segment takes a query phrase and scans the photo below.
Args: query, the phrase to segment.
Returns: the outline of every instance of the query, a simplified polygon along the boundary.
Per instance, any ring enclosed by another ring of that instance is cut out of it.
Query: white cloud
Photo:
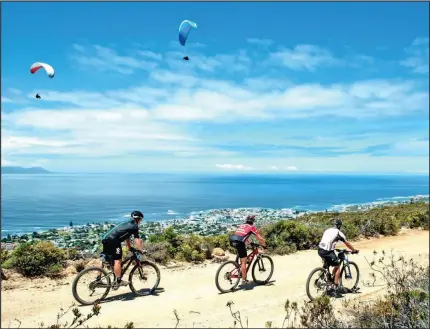
[[[406,59],[401,61],[400,64],[404,66],[412,69],[412,72],[422,74],[429,74],[429,38],[416,38],[413,42],[411,46],[405,49],[405,51],[408,56]]]
[[[268,168],[271,170],[277,171],[280,169],[276,166],[272,165]]]
[[[119,55],[114,49],[97,45],[92,46],[90,49],[84,47],[80,45],[73,45],[76,52],[72,57],[80,66],[87,66],[102,71],[114,71],[121,74],[131,74],[138,70],[151,71],[159,65],[155,62],[128,56]]]
[[[244,50],[231,54],[220,54],[209,56],[193,53],[193,57],[188,63],[182,60],[182,54],[171,52],[163,55],[142,50],[135,52],[135,56],[120,54],[112,49],[100,46],[88,47],[75,45],[75,60],[81,60],[84,64],[127,74],[148,69],[142,67],[146,57],[153,65],[144,83],[133,87],[92,92],[81,90],[66,91],[42,90],[43,102],[2,114],[3,129],[8,129],[2,139],[2,150],[7,151],[7,156],[24,155],[41,156],[45,154],[90,158],[114,156],[126,157],[131,156],[166,155],[183,160],[198,159],[202,166],[213,168],[216,162],[218,168],[228,170],[252,170],[239,163],[247,163],[253,168],[294,171],[298,170],[296,166],[285,166],[290,160],[303,171],[308,169],[309,163],[305,161],[301,163],[291,156],[293,151],[281,151],[272,148],[266,149],[270,158],[254,163],[248,158],[239,158],[240,151],[228,151],[220,147],[214,147],[221,136],[202,136],[200,125],[229,123],[244,124],[258,122],[263,124],[280,122],[284,120],[306,119],[320,117],[360,119],[374,117],[384,122],[384,117],[428,113],[428,90],[424,89],[414,80],[391,80],[375,79],[327,84],[305,82],[298,84],[288,80],[274,77],[267,70],[261,75],[255,69],[253,56]],[[313,70],[322,65],[336,65],[342,62],[328,51],[309,45],[300,45],[289,51],[286,65],[292,68]],[[292,141],[294,147],[333,147],[341,151],[362,151],[364,146],[376,144],[372,138],[355,141],[313,136],[312,140]],[[269,143],[271,138],[266,132],[254,144]],[[274,158],[280,154],[291,157],[274,162]],[[11,100],[14,92],[9,89],[4,97]],[[248,142],[259,132],[246,135]],[[225,145],[235,139],[227,135]],[[396,149],[409,148],[399,143]],[[414,148],[424,146],[416,142]],[[34,98],[34,91],[27,96]]]
[[[141,56],[146,57],[151,59],[160,60],[164,57],[160,54],[150,51],[138,51],[137,53]]]
[[[7,97],[1,96],[1,103],[12,103],[13,101],[13,100]]]
[[[331,52],[323,48],[314,45],[303,44],[295,46],[293,49],[284,49],[271,53],[269,59],[270,63],[276,63],[294,70],[308,70],[313,71],[320,66],[332,66],[341,64],[344,62],[334,57]]]
[[[254,168],[240,164],[216,164],[217,169],[218,168],[230,170],[251,170]]]

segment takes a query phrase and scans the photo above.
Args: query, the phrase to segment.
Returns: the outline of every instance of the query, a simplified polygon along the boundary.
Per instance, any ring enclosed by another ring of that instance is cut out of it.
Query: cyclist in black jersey
[[[116,278],[116,284],[119,286],[126,286],[130,283],[121,279],[121,271],[122,249],[121,244],[124,240],[129,251],[132,247],[129,238],[133,235],[136,246],[139,250],[143,252],[143,241],[140,237],[139,232],[139,225],[144,217],[143,213],[139,211],[133,211],[131,214],[131,220],[119,224],[102,236],[103,252],[107,257],[112,257],[114,261],[114,271]]]

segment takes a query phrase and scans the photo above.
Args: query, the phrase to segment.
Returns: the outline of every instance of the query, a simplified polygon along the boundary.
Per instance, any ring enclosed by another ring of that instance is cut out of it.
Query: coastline
[[[372,209],[420,202],[429,203],[429,195],[416,195],[412,196],[385,198],[381,198],[369,203],[342,205],[334,205],[327,209],[315,210],[288,208],[281,209],[261,208],[236,208],[212,209],[190,213],[188,217],[162,220],[158,221],[144,221],[141,226],[141,232],[146,238],[151,235],[159,234],[168,227],[172,225],[179,234],[196,234],[202,236],[218,235],[227,233],[249,213],[251,212],[257,215],[259,219],[259,227],[284,219],[291,219],[298,218],[306,214],[329,212],[358,212]],[[29,232],[21,234],[8,234],[1,239],[2,247],[12,250],[16,244],[37,240],[50,241],[60,248],[75,248],[85,253],[90,253],[94,245],[98,244],[102,234],[121,221],[114,222],[88,223],[84,225],[68,226],[36,232]],[[169,210],[170,215],[174,215],[173,211]]]

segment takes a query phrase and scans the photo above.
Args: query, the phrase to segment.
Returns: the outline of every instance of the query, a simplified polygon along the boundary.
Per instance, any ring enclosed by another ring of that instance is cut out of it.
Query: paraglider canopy
[[[180,24],[179,29],[179,43],[183,46],[185,47],[188,36],[190,32],[191,28],[197,28],[197,24],[193,22],[188,20],[185,20]],[[183,59],[185,60],[189,60],[189,58],[186,54]]]
[[[37,62],[36,62],[32,64],[30,68],[30,73],[33,74],[35,73],[42,68],[44,68],[49,78],[53,78],[55,76],[55,72],[54,68],[50,65],[45,63]]]

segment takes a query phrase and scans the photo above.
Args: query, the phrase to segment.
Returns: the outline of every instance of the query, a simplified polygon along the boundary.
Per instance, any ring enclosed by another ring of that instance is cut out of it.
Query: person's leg
[[[247,263],[247,256],[246,247],[244,242],[241,242],[237,244],[237,249],[240,260],[241,269],[242,279],[243,283],[247,283],[247,278],[246,280],[247,274],[247,267],[246,269]]]
[[[116,284],[119,286],[125,286],[129,285],[129,281],[122,280],[122,268],[121,264],[122,260],[122,251],[121,244],[119,244],[115,246],[114,260],[114,272],[116,279]]]
[[[241,258],[240,260],[241,264],[241,268],[242,280],[245,281],[246,281],[247,272],[246,268],[247,258],[245,257],[246,258]]]
[[[334,284],[337,286],[339,285],[340,277],[340,273],[339,266],[335,266],[333,269]]]

